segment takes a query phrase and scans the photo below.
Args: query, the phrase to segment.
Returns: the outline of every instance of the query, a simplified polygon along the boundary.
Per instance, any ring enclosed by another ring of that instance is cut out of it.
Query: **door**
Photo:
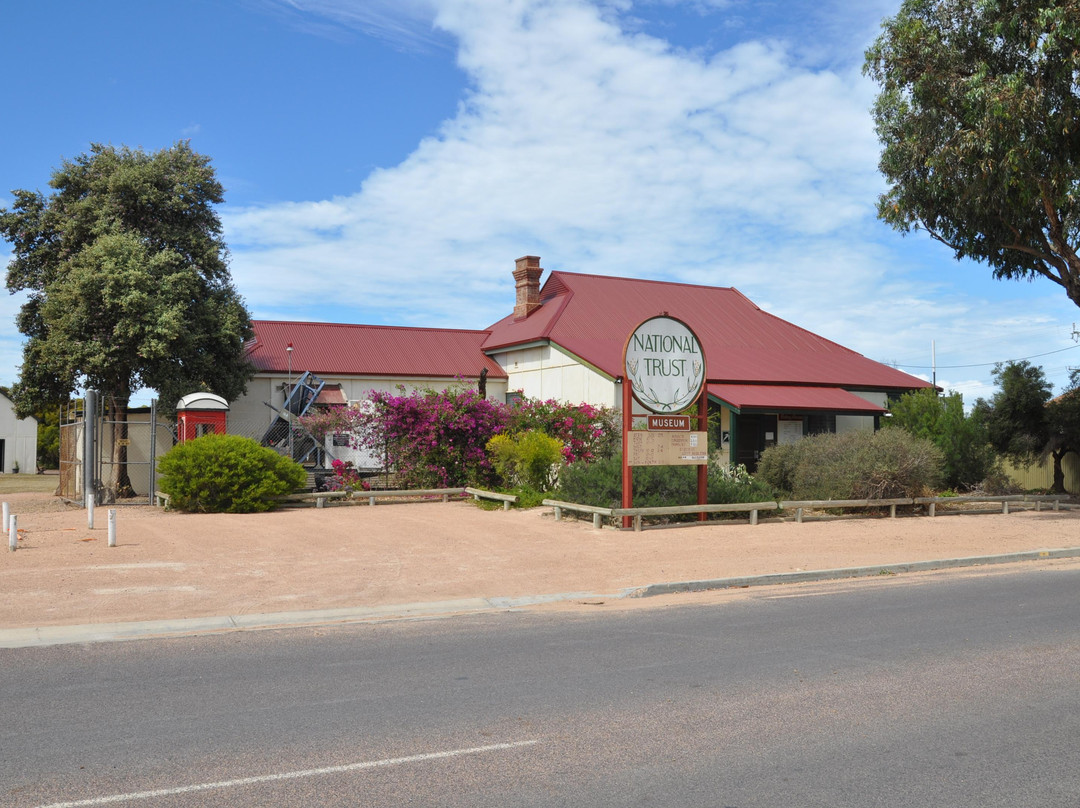
[[[742,414],[733,417],[737,418],[736,432],[735,463],[744,465],[751,473],[755,472],[762,452],[768,447],[776,444],[777,428],[777,416],[773,414]]]

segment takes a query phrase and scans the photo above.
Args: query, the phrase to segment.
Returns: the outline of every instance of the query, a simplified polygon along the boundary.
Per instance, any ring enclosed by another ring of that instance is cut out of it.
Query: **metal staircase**
[[[306,414],[314,404],[325,385],[325,381],[309,372],[304,372],[288,392],[283,409],[279,409],[267,402],[263,402],[276,413],[276,417],[264,434],[261,442],[265,446],[273,448],[282,454],[291,455],[292,459],[302,464],[310,460],[314,454],[317,459],[322,447],[314,438],[304,430],[291,428],[295,419]]]

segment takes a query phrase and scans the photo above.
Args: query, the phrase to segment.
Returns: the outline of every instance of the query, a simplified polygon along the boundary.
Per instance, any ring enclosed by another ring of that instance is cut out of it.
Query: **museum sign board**
[[[626,346],[624,376],[631,381],[633,396],[648,411],[658,414],[678,413],[696,402],[701,394],[705,378],[705,367],[702,347],[693,331],[679,319],[661,315],[644,321],[631,334]]]

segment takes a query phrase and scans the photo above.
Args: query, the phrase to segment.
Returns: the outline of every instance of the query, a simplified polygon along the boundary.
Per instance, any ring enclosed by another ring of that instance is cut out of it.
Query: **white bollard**
[[[88,525],[88,529],[94,529],[94,498],[92,493],[87,493],[85,501],[86,505]]]
[[[13,514],[9,516],[8,529],[8,537],[9,551],[15,551],[17,548],[18,535],[17,534],[17,516]]]
[[[108,547],[116,547],[116,509],[110,509],[108,512]]]

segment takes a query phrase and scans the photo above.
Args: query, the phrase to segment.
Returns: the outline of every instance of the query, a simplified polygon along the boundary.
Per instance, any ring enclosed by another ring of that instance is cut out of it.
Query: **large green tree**
[[[985,423],[977,411],[965,416],[962,395],[956,392],[940,397],[934,388],[926,388],[904,394],[890,406],[891,417],[884,422],[888,428],[902,428],[917,436],[931,441],[943,452],[943,484],[954,488],[971,489],[992,473],[998,458],[990,443]]]
[[[867,52],[864,70],[881,86],[874,110],[877,133],[884,147],[879,166],[890,186],[879,199],[878,216],[903,232],[919,227],[954,250],[954,256],[988,263],[996,278],[1046,278],[1061,286],[1072,301],[1080,306],[1080,259],[1077,255],[1080,208],[1080,0],[905,0],[899,12],[883,22],[883,32]]]
[[[1062,463],[1065,456],[1071,452],[1080,454],[1080,368],[1072,371],[1068,388],[1064,393],[1051,401],[1047,406],[1047,417],[1049,429],[1049,439],[1043,453],[1053,460],[1053,492],[1058,493],[1065,493],[1065,478]]]
[[[183,142],[157,152],[93,144],[89,153],[64,162],[52,173],[50,194],[16,189],[12,207],[0,209],[0,235],[14,246],[7,274],[7,289],[29,293],[16,321],[26,340],[20,376],[12,391],[18,411],[24,415],[66,399],[79,387],[100,391],[108,420],[114,422],[113,479],[105,482],[112,497],[131,493],[126,464],[126,427],[126,412],[131,393],[145,386],[154,389],[169,406],[185,393],[206,389],[232,400],[243,393],[252,374],[243,347],[252,334],[249,313],[231,281],[220,219],[214,206],[223,202],[223,190],[208,159]]]
[[[998,364],[992,372],[999,389],[988,403],[980,399],[975,409],[985,419],[991,444],[999,452],[1018,462],[1029,462],[1042,452],[1049,439],[1049,426],[1046,406],[1052,395],[1052,389],[1041,367],[1035,366],[1026,361]]]

